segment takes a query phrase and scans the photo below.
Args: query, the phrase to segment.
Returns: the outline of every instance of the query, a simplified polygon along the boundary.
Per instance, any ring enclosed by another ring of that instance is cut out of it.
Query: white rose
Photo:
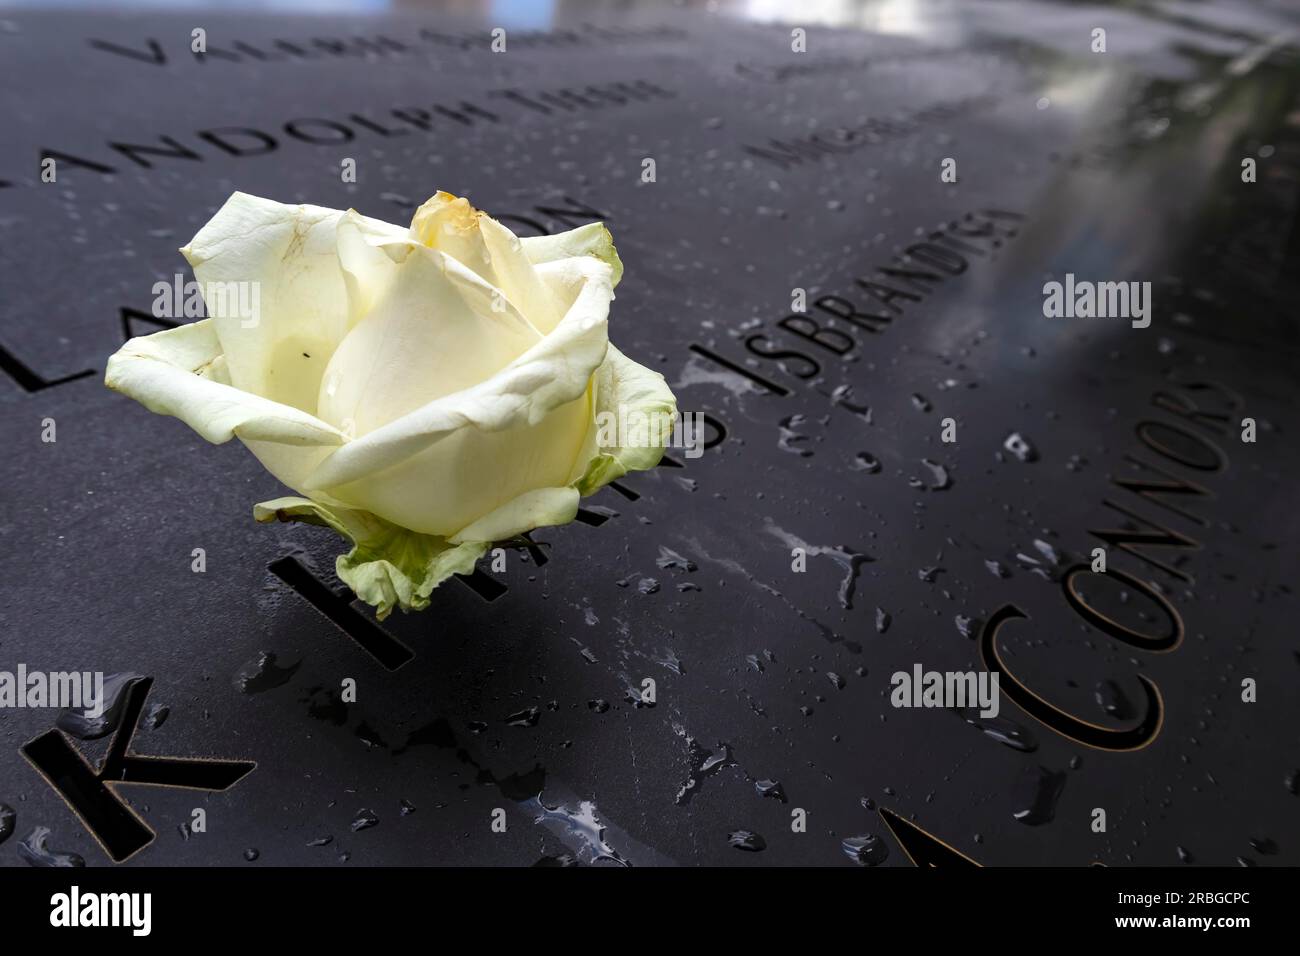
[[[408,229],[336,209],[278,203],[236,192],[183,250],[207,299],[209,319],[128,341],[108,362],[106,384],[159,413],[178,417],[213,444],[238,437],[272,474],[303,497],[278,499],[255,506],[257,520],[302,520],[329,526],[353,539],[353,550],[338,559],[338,576],[385,617],[392,607],[425,608],[432,589],[453,573],[469,572],[491,543],[574,519],[580,498],[624,474],[657,465],[677,406],[662,376],[628,359],[608,342],[607,316],[622,267],[606,227],[594,223],[562,234],[521,239],[464,200],[440,192],[420,208]],[[611,447],[596,415],[619,412],[630,425]],[[257,312],[234,308],[240,289]],[[213,289],[230,292],[223,306]]]

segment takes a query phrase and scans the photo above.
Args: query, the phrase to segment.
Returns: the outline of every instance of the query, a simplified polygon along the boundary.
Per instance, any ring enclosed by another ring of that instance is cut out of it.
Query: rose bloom
[[[556,235],[521,239],[463,199],[440,192],[418,209],[408,229],[338,209],[278,203],[236,192],[182,251],[195,271],[210,318],[128,341],[108,362],[106,384],[157,413],[178,417],[213,444],[238,437],[273,475],[298,494],[254,506],[258,521],[301,520],[330,526],[353,540],[353,550],[337,559],[338,576],[384,617],[394,608],[425,608],[432,590],[451,574],[469,572],[491,543],[574,519],[580,499],[626,473],[656,466],[677,405],[662,376],[625,357],[608,341],[607,314],[623,269],[607,229],[599,222]],[[610,445],[598,443],[597,419],[620,414],[639,425]]]

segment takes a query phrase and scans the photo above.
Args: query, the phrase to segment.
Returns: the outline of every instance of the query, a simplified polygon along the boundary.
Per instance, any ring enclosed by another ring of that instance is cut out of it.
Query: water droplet
[[[830,558],[842,567],[845,573],[840,585],[838,596],[841,606],[846,609],[852,609],[853,591],[861,566],[876,560],[869,555],[851,550],[842,546],[833,547],[809,544],[798,537],[776,526],[768,519],[766,530],[783,541],[788,547],[801,549],[809,556],[825,556]]]
[[[155,702],[150,704],[146,711],[143,724],[148,730],[156,730],[160,728],[166,720],[170,713],[170,708],[158,702]]]
[[[725,768],[737,766],[732,754],[731,746],[723,741],[718,744],[720,754],[706,749],[679,727],[675,726],[675,730],[680,735],[686,737],[690,766],[687,779],[680,787],[675,799],[676,806],[686,805],[699,790],[704,780]]]
[[[883,634],[888,630],[892,622],[892,616],[882,608],[878,607],[875,610],[875,626],[878,633]]]
[[[1095,699],[1105,713],[1118,719],[1128,719],[1134,716],[1134,708],[1121,687],[1114,680],[1104,680],[1097,684],[1095,690]]]
[[[866,404],[853,401],[852,396],[852,386],[844,384],[835,388],[830,397],[833,405],[845,408],[856,415],[869,425],[873,423],[873,415],[871,407]]]
[[[660,555],[657,561],[657,566],[661,569],[681,570],[688,572],[695,572],[698,566],[691,560],[675,551],[661,545],[659,549]]]
[[[737,849],[752,852],[762,852],[766,847],[766,842],[761,835],[747,830],[737,830],[730,833],[728,839],[730,845]]]
[[[841,849],[846,855],[860,865],[869,866],[876,866],[885,861],[889,855],[888,845],[879,837],[875,835],[864,835],[846,838],[841,842]]]
[[[1036,826],[1051,822],[1054,818],[1056,807],[1066,783],[1065,772],[1053,772],[1041,766],[1027,769],[1018,779],[1014,805],[1020,808],[1012,812],[1015,819],[1027,825]]]
[[[1010,570],[998,560],[994,559],[987,559],[984,563],[986,569],[996,577],[1005,579],[1010,577]]]
[[[1252,848],[1257,852],[1264,855],[1276,855],[1279,849],[1278,845],[1274,840],[1267,838],[1253,838],[1249,841]]]
[[[255,848],[250,847],[244,850],[243,857],[247,862],[253,862],[260,858],[260,852]]]
[[[1034,548],[1048,561],[1055,566],[1061,564],[1061,557],[1051,544],[1040,539],[1034,539],[1033,544]]]
[[[931,471],[931,481],[927,488],[932,491],[943,491],[949,489],[952,485],[952,481],[945,467],[928,459],[921,459],[922,463]]]
[[[980,715],[978,708],[969,707],[965,708],[954,708],[955,713],[969,725],[979,730],[992,739],[1019,752],[1029,753],[1037,750],[1038,742],[1031,732],[1023,726],[1005,717],[984,717]]]
[[[806,421],[805,416],[796,413],[784,418],[779,422],[780,436],[778,442],[778,447],[785,451],[793,453],[802,457],[808,457],[813,455],[813,451],[805,447],[797,446],[796,443],[809,441],[809,436],[799,433],[796,429]]]
[[[659,664],[678,676],[682,676],[685,672],[683,664],[680,658],[672,648],[667,647],[655,656],[655,662]]]
[[[521,727],[532,727],[536,726],[540,718],[540,708],[535,705],[509,715],[505,719],[505,723],[510,726]]]
[[[879,473],[882,468],[881,462],[873,455],[867,452],[859,452],[855,457],[855,467],[859,470],[871,474]]]
[[[145,676],[127,671],[110,675],[103,679],[102,700],[98,702],[102,711],[98,717],[88,716],[89,707],[80,709],[73,708],[62,711],[56,722],[57,727],[67,733],[82,740],[100,739],[116,730],[121,721],[128,688]]]
[[[380,821],[376,814],[371,810],[362,808],[357,814],[349,826],[353,832],[357,832],[377,826]]]
[[[42,868],[77,868],[86,866],[84,859],[76,853],[54,851],[48,848],[48,840],[51,832],[49,828],[39,826],[34,828],[30,835],[18,844],[18,855],[31,866]]]
[[[14,831],[16,823],[16,813],[13,808],[6,804],[0,803],[0,844],[2,844],[11,836]]]
[[[654,700],[650,700],[643,696],[641,690],[629,686],[624,689],[624,699],[638,709],[644,708],[654,708],[658,703]]]
[[[581,800],[576,810],[563,805],[552,807],[545,805],[540,792],[536,797],[524,803],[535,813],[534,822],[544,824],[558,824],[562,837],[577,837],[578,843],[576,851],[579,858],[589,863],[607,860],[626,866],[631,864],[605,840],[606,828],[596,816],[596,805],[591,801]]]
[[[286,667],[281,667],[276,664],[277,656],[274,652],[262,651],[257,657],[245,663],[236,675],[234,681],[236,687],[246,694],[259,693],[282,686],[290,680],[302,664],[301,660]]]
[[[761,797],[777,799],[782,803],[786,803],[787,799],[786,795],[780,782],[769,779],[756,780],[755,787],[756,791]]]
[[[1022,462],[1032,462],[1038,460],[1038,452],[1028,439],[1017,432],[1013,432],[1004,440],[1003,447]]]

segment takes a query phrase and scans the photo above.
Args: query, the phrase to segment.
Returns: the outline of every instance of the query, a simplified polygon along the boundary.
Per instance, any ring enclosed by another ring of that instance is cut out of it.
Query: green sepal
[[[376,617],[383,621],[396,606],[404,611],[421,610],[429,606],[431,592],[453,574],[469,574],[489,547],[487,542],[450,543],[443,537],[406,530],[365,511],[329,506],[301,497],[283,497],[254,505],[254,517],[258,522],[297,521],[331,528],[351,541],[354,547],[336,560],[336,575],[354,591],[357,597],[376,609]]]

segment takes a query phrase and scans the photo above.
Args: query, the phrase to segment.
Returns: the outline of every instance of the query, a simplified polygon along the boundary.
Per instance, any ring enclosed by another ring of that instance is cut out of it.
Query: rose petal
[[[609,447],[595,448],[575,485],[584,496],[632,471],[647,470],[656,466],[662,458],[665,443],[670,435],[676,410],[676,400],[662,375],[629,359],[611,344],[605,361],[596,374],[594,417],[602,413],[620,416],[628,426],[627,431],[618,435],[619,443]],[[595,445],[589,438],[588,447]]]
[[[504,540],[537,528],[567,524],[573,520],[577,512],[580,496],[577,490],[571,487],[556,487],[531,490],[520,495],[464,528],[449,538],[450,542],[492,542]]]
[[[434,444],[463,429],[497,432],[526,425],[536,425],[561,406],[575,402],[585,394],[591,377],[606,356],[608,307],[612,294],[609,284],[610,268],[590,258],[587,280],[581,293],[555,331],[489,379],[471,388],[440,398],[357,439],[324,461],[310,479],[310,487],[325,490],[353,483],[404,462]]]
[[[521,424],[504,430],[487,431],[472,427],[459,428],[433,444],[383,470],[353,482],[308,491],[311,497],[329,496],[375,513],[390,521],[421,532],[451,536],[531,489],[567,486],[592,413],[586,392],[577,399],[552,410],[538,422]]]
[[[105,385],[130,397],[156,413],[178,417],[211,443],[224,443],[234,436],[292,446],[338,446],[347,438],[334,427],[301,410],[244,391],[211,379],[212,370],[221,368],[222,349],[211,319],[131,339],[108,362]]]
[[[419,242],[445,253],[475,272],[504,295],[543,335],[549,333],[559,321],[564,312],[538,277],[518,238],[505,226],[475,208],[465,199],[440,191],[418,209],[412,220],[411,233]]]
[[[455,260],[408,239],[372,247],[392,263],[387,284],[377,292],[372,308],[345,337],[325,369],[317,405],[320,417],[352,435],[362,436],[434,401],[486,381],[539,342],[541,336],[519,314],[494,297],[495,290]],[[340,231],[345,235],[351,230],[346,224]]]
[[[321,376],[336,347],[350,326],[347,291],[338,255],[336,229],[343,212],[310,205],[287,205],[236,191],[181,252],[186,256],[201,287],[235,387],[314,414]],[[375,229],[404,237],[406,230],[376,220],[366,220]],[[226,290],[224,306],[215,293]],[[257,307],[255,311],[238,308],[239,304]]]
[[[558,234],[523,238],[521,242],[524,254],[535,266],[571,258],[591,256],[609,265],[612,271],[612,288],[617,286],[623,274],[623,267],[609,231],[603,223],[595,222]]]

